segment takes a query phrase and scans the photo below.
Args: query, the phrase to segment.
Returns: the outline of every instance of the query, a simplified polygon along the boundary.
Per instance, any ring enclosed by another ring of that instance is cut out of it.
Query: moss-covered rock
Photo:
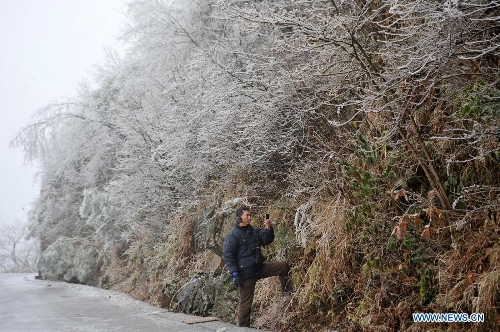
[[[203,274],[184,285],[177,295],[177,304],[180,310],[185,313],[203,316],[215,316],[224,321],[234,321],[238,300],[237,290],[230,280],[228,274],[223,274],[216,276],[211,273]]]

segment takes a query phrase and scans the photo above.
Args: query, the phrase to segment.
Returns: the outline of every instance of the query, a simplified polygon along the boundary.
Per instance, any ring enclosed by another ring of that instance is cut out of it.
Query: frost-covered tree
[[[114,242],[124,244],[134,231],[150,224],[169,222],[169,216],[184,206],[193,204],[204,195],[202,189],[215,181],[257,165],[276,171],[288,166],[299,137],[295,126],[298,116],[286,112],[268,90],[263,69],[253,65],[252,57],[258,57],[257,62],[266,63],[265,50],[274,40],[265,34],[266,27],[257,36],[247,39],[246,32],[222,15],[215,3],[207,1],[191,5],[167,2],[135,1],[129,5],[129,27],[125,34],[132,46],[124,59],[114,58],[96,74],[96,89],[82,88],[77,98],[50,104],[40,111],[34,123],[21,131],[13,143],[23,146],[29,158],[41,158],[44,172],[41,193],[32,218],[33,231],[42,241],[42,250],[46,249],[59,238],[92,238],[105,243],[104,249],[110,248]]]
[[[416,1],[269,1],[255,2],[221,1],[223,8],[242,24],[266,26],[276,32],[269,55],[274,59],[276,79],[268,84],[270,88],[278,91],[292,111],[306,113],[309,119],[315,119],[316,132],[308,136],[313,149],[318,149],[318,157],[328,161],[330,157],[341,158],[341,148],[334,142],[334,151],[329,155],[329,137],[335,137],[344,131],[346,126],[367,126],[372,133],[370,140],[381,148],[396,151],[404,150],[412,157],[413,165],[423,170],[442,207],[451,210],[452,204],[447,187],[439,174],[440,163],[445,162],[450,171],[454,166],[487,159],[494,164],[499,146],[494,143],[498,121],[498,72],[495,62],[498,58],[497,18],[499,5],[497,1]],[[443,159],[438,162],[434,159],[435,148],[459,140],[469,141],[467,152],[448,155],[444,149]],[[358,133],[348,128],[346,143]]]

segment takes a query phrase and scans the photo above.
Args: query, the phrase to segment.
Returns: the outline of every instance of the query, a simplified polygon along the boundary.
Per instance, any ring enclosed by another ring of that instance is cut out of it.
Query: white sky
[[[35,111],[57,98],[75,96],[78,83],[86,77],[90,77],[94,66],[105,62],[105,47],[109,47],[122,51],[124,46],[116,41],[125,18],[121,11],[126,8],[122,0],[0,0],[0,222],[11,222],[17,219],[26,221],[28,212],[39,190],[39,183],[35,182],[36,167],[24,166],[24,158],[20,150],[9,150],[9,142],[22,127],[29,124],[31,116]]]

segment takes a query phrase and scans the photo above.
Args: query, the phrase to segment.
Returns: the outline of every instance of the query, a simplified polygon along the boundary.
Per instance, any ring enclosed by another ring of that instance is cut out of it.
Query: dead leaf
[[[398,225],[396,225],[393,230],[391,234],[392,235],[390,236],[395,235],[398,240],[402,239],[404,235],[401,229]]]
[[[396,200],[397,200],[402,197],[408,202],[409,200],[405,190],[403,189],[398,190],[400,191],[395,191],[394,194],[393,198]]]
[[[475,283],[474,282],[475,278],[475,274],[474,271],[470,271],[467,275],[466,279],[468,283],[469,284]]]
[[[400,219],[399,224],[401,228],[402,228],[404,233],[406,233],[407,229],[407,223],[408,217],[409,216],[405,215]]]
[[[423,210],[423,211],[427,217],[428,219],[432,221],[432,207],[430,207],[428,208]]]
[[[430,222],[433,222],[436,218],[440,219],[439,218],[443,219],[441,210],[433,206],[423,210],[427,217],[429,218]],[[442,219],[443,225],[444,227],[444,222]],[[439,220],[438,221],[439,223]]]
[[[391,234],[392,235],[390,236],[395,235],[398,240],[402,239],[404,236],[406,232],[407,228],[406,221],[402,220],[395,225]]]
[[[431,201],[434,199],[434,198],[436,194],[435,190],[431,190],[430,192],[429,190],[428,197]]]
[[[424,229],[421,235],[423,237],[428,240],[430,239],[431,235],[432,234],[434,230],[430,227],[430,224],[428,224],[424,226]]]
[[[438,217],[438,224],[440,227],[444,227],[445,226],[444,219],[442,213],[443,212],[439,212]]]
[[[420,218],[418,213],[416,214],[411,215],[411,216],[414,220],[415,224],[419,225],[419,226],[423,225],[423,221]]]

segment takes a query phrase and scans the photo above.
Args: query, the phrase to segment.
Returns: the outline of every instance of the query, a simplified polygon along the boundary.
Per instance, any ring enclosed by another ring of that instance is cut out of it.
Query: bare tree
[[[35,265],[38,254],[37,242],[35,239],[28,237],[28,230],[27,225],[17,220],[15,222],[8,224],[0,224],[0,269],[4,272],[31,272],[35,271]]]

